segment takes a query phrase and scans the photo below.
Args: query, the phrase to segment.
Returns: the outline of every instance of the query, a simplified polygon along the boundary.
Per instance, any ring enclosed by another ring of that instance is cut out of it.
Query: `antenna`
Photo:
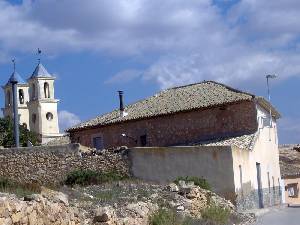
[[[13,68],[14,73],[16,69],[16,65],[15,58],[12,59],[13,67]]]
[[[40,65],[41,58],[41,54],[42,52],[40,48],[38,48],[37,52],[38,58],[38,62]]]

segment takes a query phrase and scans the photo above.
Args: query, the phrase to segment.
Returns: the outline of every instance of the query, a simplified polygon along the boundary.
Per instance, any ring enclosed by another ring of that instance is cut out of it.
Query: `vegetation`
[[[176,220],[178,220],[176,213],[174,211],[167,209],[161,208],[153,214],[150,219],[150,225],[170,225],[177,224]]]
[[[13,147],[14,145],[14,137],[13,126],[13,122],[11,119],[7,118],[0,118],[0,146],[7,147],[5,148]],[[20,134],[20,146],[25,147],[27,146],[29,140],[33,145],[38,145],[39,143],[37,134],[28,130],[25,125],[21,125],[19,126]]]
[[[150,225],[198,225],[202,224],[200,220],[189,218],[191,217],[186,217],[184,218],[180,216],[174,211],[169,209],[161,208],[153,214],[150,218],[149,223],[150,221]]]
[[[230,221],[230,212],[228,209],[224,209],[220,207],[214,206],[212,206],[202,211],[202,219],[196,219],[189,217],[182,217],[177,214],[174,210],[167,209],[165,208],[161,208],[154,213],[150,218],[149,221],[150,221],[150,225],[217,225],[234,224]]]
[[[108,172],[104,172],[102,173],[91,170],[76,170],[71,172],[67,175],[67,177],[64,184],[72,186],[75,185],[79,185],[84,186],[94,184],[100,184],[109,182],[122,180],[128,177],[114,170]]]
[[[187,177],[179,177],[173,182],[177,184],[178,184],[180,180],[187,182],[185,183],[190,182],[194,182],[194,185],[198,186],[204,189],[211,190],[211,186],[210,185],[207,181],[207,180],[203,178],[195,177],[185,176]]]
[[[220,206],[212,206],[203,210],[201,214],[203,218],[204,219],[213,222],[215,222],[215,224],[221,224],[219,225],[226,224],[227,224],[229,220],[230,214],[230,210],[226,208],[218,207]]]
[[[32,183],[30,184],[21,184],[6,178],[0,177],[0,192],[10,193],[15,194],[19,197],[24,197],[34,193],[40,193],[41,189],[39,185],[37,184]]]

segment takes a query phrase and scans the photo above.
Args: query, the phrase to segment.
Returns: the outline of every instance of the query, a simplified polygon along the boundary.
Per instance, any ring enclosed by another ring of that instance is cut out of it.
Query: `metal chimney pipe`
[[[121,91],[118,91],[119,95],[119,99],[120,107],[119,105],[120,114],[123,118],[124,115],[124,108],[123,97],[123,93],[125,92]]]

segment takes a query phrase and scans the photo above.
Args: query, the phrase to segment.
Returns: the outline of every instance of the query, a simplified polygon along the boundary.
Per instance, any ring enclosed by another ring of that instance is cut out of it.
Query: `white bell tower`
[[[29,89],[29,102],[27,103],[29,112],[29,122],[30,130],[35,132],[40,135],[42,143],[46,143],[51,140],[58,137],[63,136],[59,132],[58,116],[57,109],[57,105],[59,100],[55,99],[54,94],[54,83],[55,77],[48,73],[44,66],[39,62],[30,78],[28,79]]]
[[[2,109],[4,117],[8,117],[12,119],[13,117],[13,98],[12,87],[10,81],[13,77],[18,80],[17,89],[17,100],[18,98],[17,105],[19,117],[19,122],[21,125],[25,125],[29,130],[29,114],[28,110],[27,103],[29,100],[29,96],[28,92],[29,87],[28,85],[17,72],[14,72],[11,76],[7,83],[3,86],[2,87],[4,92],[5,100],[5,105]]]

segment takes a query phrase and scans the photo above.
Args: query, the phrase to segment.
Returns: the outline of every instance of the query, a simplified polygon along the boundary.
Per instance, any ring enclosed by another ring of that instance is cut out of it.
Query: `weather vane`
[[[12,60],[14,72],[15,72],[16,67],[15,58],[12,59]]]
[[[40,65],[41,58],[41,54],[42,52],[40,48],[39,47],[37,52],[38,58],[38,62]]]

